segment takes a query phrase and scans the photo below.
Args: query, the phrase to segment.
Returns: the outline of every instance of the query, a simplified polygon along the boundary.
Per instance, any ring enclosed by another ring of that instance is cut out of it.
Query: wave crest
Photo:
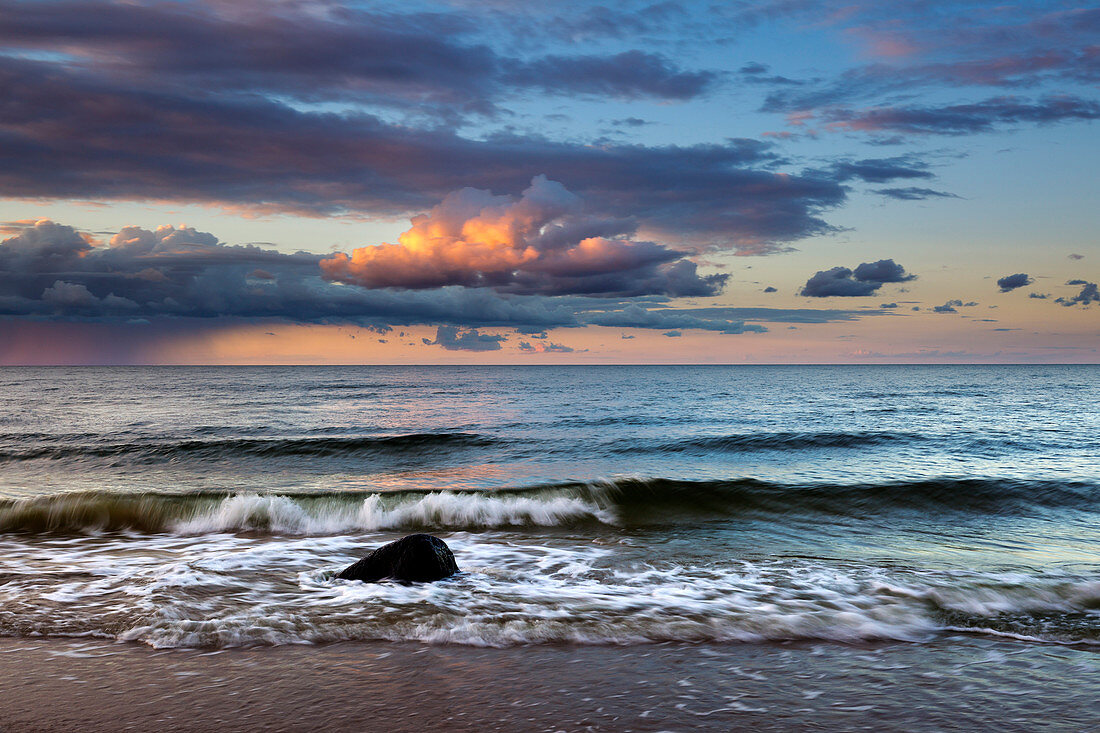
[[[912,511],[928,513],[1008,514],[1055,508],[1094,512],[1100,510],[1100,486],[1078,482],[1036,482],[948,479],[862,485],[783,485],[746,479],[729,481],[680,481],[664,479],[622,479],[606,481],[479,491],[332,492],[319,494],[156,494],[70,493],[0,502],[0,532],[61,533],[122,530],[192,534],[216,532],[251,532],[273,534],[326,535],[383,529],[424,530],[475,529],[516,526],[573,526],[587,523],[641,526],[695,522],[741,516],[828,515],[862,516]]]

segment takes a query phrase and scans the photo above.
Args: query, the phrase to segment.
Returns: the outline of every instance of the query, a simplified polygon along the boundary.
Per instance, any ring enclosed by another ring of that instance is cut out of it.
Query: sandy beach
[[[556,646],[486,649],[395,643],[360,643],[205,651],[151,649],[140,645],[92,640],[0,639],[0,726],[5,733],[44,731],[364,731],[476,731],[844,730],[914,730],[1083,731],[1100,727],[1100,658],[1094,650],[954,636],[930,645],[894,644],[857,647],[836,644],[724,645],[665,644],[624,648]]]

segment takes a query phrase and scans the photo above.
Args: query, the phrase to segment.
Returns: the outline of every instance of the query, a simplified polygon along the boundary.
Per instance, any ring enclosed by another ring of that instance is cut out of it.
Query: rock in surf
[[[342,579],[375,582],[386,579],[408,582],[430,582],[452,576],[459,571],[453,553],[443,540],[427,534],[413,534],[378,548],[357,562],[340,572],[336,577]]]

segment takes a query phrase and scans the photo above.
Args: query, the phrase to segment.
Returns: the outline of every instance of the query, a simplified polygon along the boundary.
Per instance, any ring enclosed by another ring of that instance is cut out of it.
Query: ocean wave
[[[85,492],[0,502],[0,533],[64,533],[128,531],[190,535],[231,532],[246,532],[263,534],[320,536],[389,529],[491,528],[513,526],[559,526],[588,521],[614,523],[611,513],[580,496],[567,494],[528,496],[518,492],[401,492],[304,495],[211,493],[182,495],[145,493],[132,495]]]
[[[752,480],[687,482],[658,479],[628,479],[596,485],[615,497],[626,521],[664,514],[672,518],[680,513],[725,516],[753,513],[782,515],[810,514],[862,516],[902,511],[955,512],[978,514],[1014,514],[1044,508],[1100,511],[1100,485],[1090,482],[942,478],[914,481],[849,484],[810,484],[788,485]]]
[[[1100,512],[1100,485],[1080,482],[1031,482],[1004,480],[948,479],[857,485],[783,485],[747,479],[728,481],[686,481],[634,478],[509,489],[457,491],[338,492],[306,494],[265,494],[214,492],[195,494],[82,492],[0,501],[0,533],[68,533],[92,531],[128,531],[188,534],[239,532],[284,535],[329,535],[386,529],[437,530],[596,525],[649,526],[756,516],[864,516],[910,511],[927,513],[1020,514],[1048,508]]]
[[[794,451],[819,448],[854,448],[877,445],[910,443],[922,440],[921,436],[910,433],[888,432],[774,432],[731,435],[694,437],[685,439],[648,444],[623,442],[612,449],[618,452],[648,451],[673,453],[682,452],[732,452],[772,450],[787,450]]]
[[[169,460],[182,457],[205,459],[252,457],[268,458],[302,456],[316,457],[390,454],[397,455],[426,454],[449,450],[497,445],[501,440],[471,433],[416,433],[388,436],[316,437],[270,439],[241,437],[207,440],[150,441],[115,443],[92,443],[72,445],[48,445],[0,448],[0,463],[45,459],[50,460],[94,458],[127,458],[150,461]]]

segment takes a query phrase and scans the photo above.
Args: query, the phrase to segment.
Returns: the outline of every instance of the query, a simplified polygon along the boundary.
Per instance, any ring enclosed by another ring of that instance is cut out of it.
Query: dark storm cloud
[[[207,318],[224,317],[291,320],[301,322],[352,321],[365,325],[410,324],[572,326],[580,324],[571,303],[544,298],[502,297],[487,289],[446,288],[422,292],[365,289],[331,284],[321,279],[320,256],[302,253],[286,254],[250,246],[231,246],[219,243],[214,236],[187,228],[164,227],[153,231],[128,226],[111,238],[110,246],[93,247],[73,229],[51,222],[41,222],[0,244],[0,313],[12,316],[31,316],[66,319],[126,316]]]
[[[825,271],[819,271],[807,281],[800,294],[809,297],[855,297],[872,295],[886,283],[906,282],[916,277],[905,272],[904,267],[896,263],[891,258],[873,262],[860,264],[854,271],[845,267],[835,267]]]
[[[1024,273],[1017,273],[999,278],[996,283],[1001,292],[1009,292],[1015,289],[1031,284],[1034,280]]]
[[[483,141],[463,138],[448,130],[392,125],[368,115],[310,113],[252,96],[230,99],[128,89],[42,63],[0,57],[0,139],[0,195],[51,198],[184,200],[300,213],[398,215],[430,207],[450,192],[467,186],[501,192],[522,190],[535,175],[545,174],[583,197],[592,209],[611,216],[636,217],[641,225],[676,235],[698,246],[734,247],[747,252],[774,252],[776,244],[831,230],[819,212],[842,203],[846,196],[840,182],[818,175],[786,175],[759,168],[776,162],[768,144],[752,140],[732,140],[720,145],[647,147],[638,145],[594,146],[503,134]]]
[[[648,97],[682,100],[702,94],[717,78],[713,71],[686,71],[659,55],[635,50],[612,55],[548,56],[529,60],[503,55],[475,38],[480,28],[473,14],[410,12],[383,12],[335,6],[328,13],[304,12],[287,4],[255,5],[245,8],[198,4],[108,2],[26,2],[0,1],[0,44],[15,49],[65,53],[68,65],[126,78],[132,85],[198,87],[209,90],[258,92],[293,97],[303,101],[354,100],[399,107],[423,104],[457,106],[462,111],[492,113],[498,100],[518,90],[536,88],[553,93],[595,93],[627,98]]]
[[[499,291],[521,294],[560,295],[588,295],[623,298],[654,294],[675,297],[707,297],[719,294],[729,278],[728,274],[698,275],[696,263],[681,259],[665,264],[669,260],[686,253],[669,251],[661,248],[658,259],[616,272],[596,272],[571,275],[546,272],[529,275],[519,274],[512,283],[499,287]]]
[[[185,227],[163,227],[153,230],[126,226],[103,244],[65,225],[42,220],[0,243],[0,316],[16,320],[101,322],[129,324],[206,321],[328,323],[352,323],[383,334],[398,326],[445,326],[432,343],[446,348],[491,350],[498,339],[475,332],[480,328],[505,328],[540,338],[549,329],[597,325],[660,330],[695,329],[735,334],[768,330],[745,320],[823,323],[865,317],[874,313],[801,309],[669,308],[667,296],[602,297],[523,295],[481,287],[452,286],[418,290],[362,287],[323,280],[318,254],[286,254],[253,246],[226,245],[210,234]]]

